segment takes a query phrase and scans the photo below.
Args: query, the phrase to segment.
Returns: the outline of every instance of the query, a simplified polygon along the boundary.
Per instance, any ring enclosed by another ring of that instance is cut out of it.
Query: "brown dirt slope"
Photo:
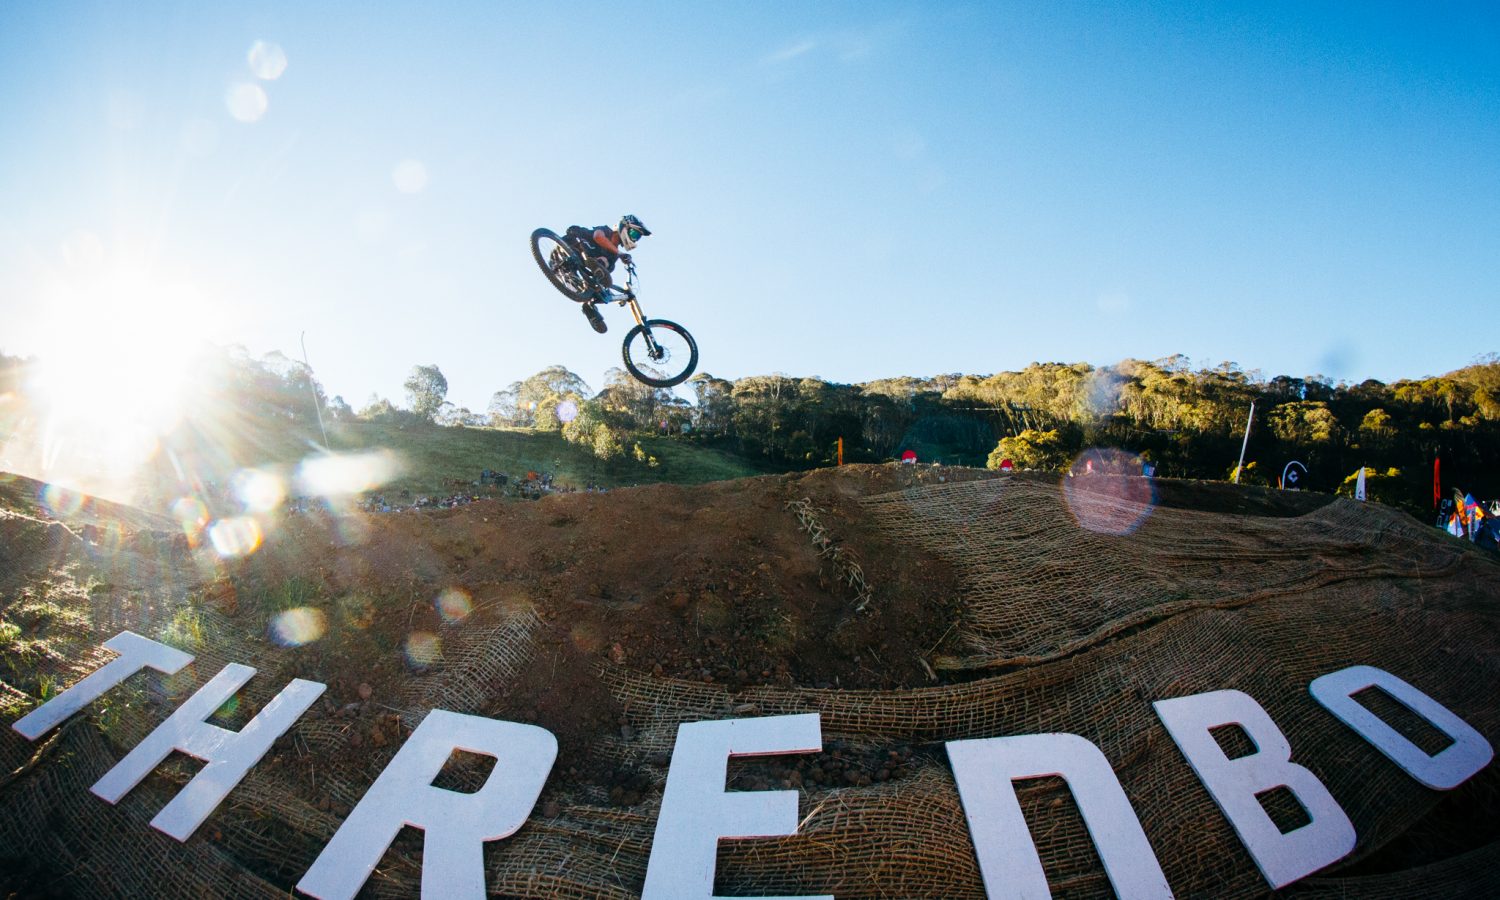
[[[558,736],[561,755],[529,823],[485,851],[491,891],[507,897],[638,896],[677,725],[706,718],[820,712],[824,752],[731,766],[731,787],[798,789],[804,823],[796,837],[721,844],[718,889],[722,893],[836,894],[841,897],[976,897],[984,894],[942,742],[959,738],[1058,731],[1084,735],[1110,758],[1178,895],[1261,896],[1266,883],[1153,714],[1150,701],[1231,687],[1253,695],[1288,735],[1295,757],[1329,786],[1360,834],[1355,854],[1295,890],[1380,897],[1481,894],[1500,857],[1500,783],[1491,767],[1447,795],[1421,788],[1312,702],[1310,679],[1352,664],[1374,664],[1407,679],[1497,741],[1500,565],[1469,546],[1380,506],[1233,486],[1101,476],[1067,480],[960,469],[855,466],[687,487],[669,485],[379,515],[337,508],[256,522],[263,543],[236,559],[146,513],[97,502],[37,503],[41,485],[0,479],[0,724],[103,663],[102,641],[126,627],[195,653],[195,664],[174,678],[138,677],[36,746],[3,728],[1,745],[0,886],[23,895],[284,896],[421,717],[434,707],[537,724]],[[113,808],[86,789],[185,697],[230,661],[259,670],[222,723],[241,726],[292,677],[314,678],[330,688],[185,845],[163,840],[145,824],[199,765],[176,757]],[[1107,897],[1110,888],[1065,785],[1046,778],[1023,786],[1022,798],[1055,893]],[[401,836],[367,886],[372,895],[416,895],[421,834]],[[456,755],[439,783],[474,790],[490,773],[485,758]],[[1417,723],[1402,726],[1433,753],[1443,742]],[[1271,799],[1272,814],[1294,824],[1298,808]]]

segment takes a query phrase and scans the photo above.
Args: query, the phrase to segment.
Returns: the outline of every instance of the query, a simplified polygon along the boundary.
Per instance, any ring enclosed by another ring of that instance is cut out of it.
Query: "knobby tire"
[[[626,334],[622,347],[622,357],[625,367],[634,378],[648,386],[665,388],[680,384],[689,378],[696,368],[699,354],[695,340],[685,328],[669,320],[649,319],[644,323],[654,331],[661,330],[676,333],[685,341],[690,352],[685,367],[679,371],[664,378],[656,377],[641,368],[655,369],[655,365],[650,359],[644,336],[645,327],[637,325]],[[640,366],[632,357],[632,342],[637,343]]]
[[[593,281],[585,273],[581,256],[556,233],[546,228],[539,228],[532,232],[530,242],[534,260],[552,285],[571,300],[582,302],[593,296],[597,290],[593,285]],[[545,238],[568,250],[580,278],[587,287],[581,291],[572,287],[558,275],[549,258],[544,257],[541,248],[541,243]]]

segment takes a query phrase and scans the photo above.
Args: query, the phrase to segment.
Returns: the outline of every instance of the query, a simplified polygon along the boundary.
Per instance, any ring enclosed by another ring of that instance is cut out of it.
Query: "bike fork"
[[[627,304],[635,320],[638,325],[644,326],[644,319],[639,306],[635,298],[632,296],[627,299]]]
[[[662,350],[655,340],[649,327],[646,327],[645,321],[636,299],[632,296],[628,298],[627,303],[637,324],[641,329],[647,348],[649,357],[654,360],[659,360],[662,354]]]

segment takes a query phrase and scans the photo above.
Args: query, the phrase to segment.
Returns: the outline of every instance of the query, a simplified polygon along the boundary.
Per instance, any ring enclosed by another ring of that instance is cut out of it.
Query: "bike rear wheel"
[[[671,387],[681,383],[691,376],[697,365],[698,349],[694,340],[685,328],[668,320],[649,319],[626,334],[622,348],[623,363],[630,374],[644,384],[655,387]]]
[[[600,290],[587,270],[583,257],[553,231],[540,227],[531,233],[530,242],[535,261],[552,285],[570,299],[581,302],[587,300]]]

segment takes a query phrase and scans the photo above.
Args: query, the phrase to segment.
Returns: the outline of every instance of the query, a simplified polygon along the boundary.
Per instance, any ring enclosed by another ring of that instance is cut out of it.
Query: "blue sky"
[[[629,318],[612,308],[602,337],[537,273],[526,246],[533,227],[604,223],[635,212],[656,232],[638,251],[646,313],[686,324],[700,340],[702,370],[728,379],[777,371],[850,382],[889,376],[1018,369],[1035,360],[1112,362],[1182,353],[1207,366],[1226,359],[1265,373],[1391,380],[1445,372],[1500,348],[1500,10],[1492,4],[841,3],[110,4],[10,2],[0,8],[0,350],[13,354],[168,354],[202,337],[300,358],[300,333],[324,387],[358,407],[374,392],[402,403],[401,383],[415,364],[439,364],[455,402],[482,411],[492,392],[555,363],[601,387]]]

